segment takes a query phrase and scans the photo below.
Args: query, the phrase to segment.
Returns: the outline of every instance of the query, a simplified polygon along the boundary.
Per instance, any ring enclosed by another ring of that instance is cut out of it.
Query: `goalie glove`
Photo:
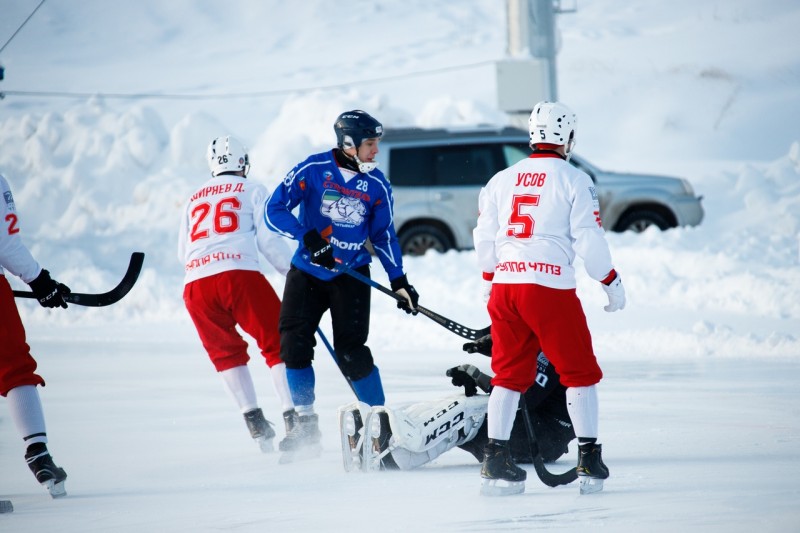
[[[490,333],[474,341],[463,344],[463,350],[469,353],[479,353],[488,357],[491,357],[491,353],[493,342]]]
[[[476,367],[470,364],[466,364],[451,368],[446,371],[446,375],[452,378],[451,383],[458,387],[463,386],[467,397],[476,396],[478,387],[487,394],[491,391],[491,377],[483,373]]]

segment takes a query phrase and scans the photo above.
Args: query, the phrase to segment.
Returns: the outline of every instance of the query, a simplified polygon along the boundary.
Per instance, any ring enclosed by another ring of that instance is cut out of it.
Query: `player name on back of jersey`
[[[518,172],[517,175],[517,179],[516,186],[533,187],[543,187],[546,179],[546,173],[542,172],[537,172],[533,173],[529,172]]]
[[[222,184],[204,187],[196,192],[190,199],[191,202],[199,198],[221,194],[244,192],[244,183],[222,183]]]
[[[530,271],[539,272],[560,276],[561,274],[561,266],[542,262],[518,261],[505,261],[497,264],[496,271],[501,272],[518,272],[522,273]]]
[[[204,255],[203,257],[192,259],[185,264],[185,271],[188,272],[196,268],[210,264],[212,261],[235,260],[242,259],[242,253],[214,252]]]

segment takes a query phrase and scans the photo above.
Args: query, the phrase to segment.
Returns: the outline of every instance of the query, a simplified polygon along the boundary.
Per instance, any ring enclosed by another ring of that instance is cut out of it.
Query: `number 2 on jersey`
[[[5,221],[9,222],[8,229],[8,234],[11,235],[19,233],[19,228],[17,228],[18,219],[16,215],[12,213],[6,214]]]
[[[523,239],[532,237],[535,224],[535,220],[527,208],[529,206],[539,206],[540,195],[533,195],[526,194],[522,195],[513,195],[512,210],[508,223],[507,236]]]
[[[209,228],[204,223],[213,209],[213,229],[215,233],[220,234],[235,232],[239,227],[239,219],[236,211],[241,209],[241,201],[236,197],[229,197],[218,200],[220,201],[213,205],[207,201],[196,205],[191,211],[191,217],[193,221],[190,237],[191,243],[199,239],[208,238],[210,234]]]

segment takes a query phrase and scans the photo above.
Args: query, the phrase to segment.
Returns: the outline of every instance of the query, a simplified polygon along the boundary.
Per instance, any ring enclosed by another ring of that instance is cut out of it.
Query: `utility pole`
[[[507,58],[496,64],[498,102],[499,108],[509,114],[516,125],[527,128],[527,118],[536,103],[543,100],[557,101],[556,36],[556,14],[574,12],[577,8],[564,9],[560,0],[507,0],[507,23],[508,33]]]

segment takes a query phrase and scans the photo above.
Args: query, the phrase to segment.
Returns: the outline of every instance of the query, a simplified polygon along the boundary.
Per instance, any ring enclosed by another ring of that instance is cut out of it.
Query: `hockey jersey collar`
[[[539,150],[533,152],[528,158],[558,158],[566,161],[566,158],[560,154],[554,151],[548,150]]]

